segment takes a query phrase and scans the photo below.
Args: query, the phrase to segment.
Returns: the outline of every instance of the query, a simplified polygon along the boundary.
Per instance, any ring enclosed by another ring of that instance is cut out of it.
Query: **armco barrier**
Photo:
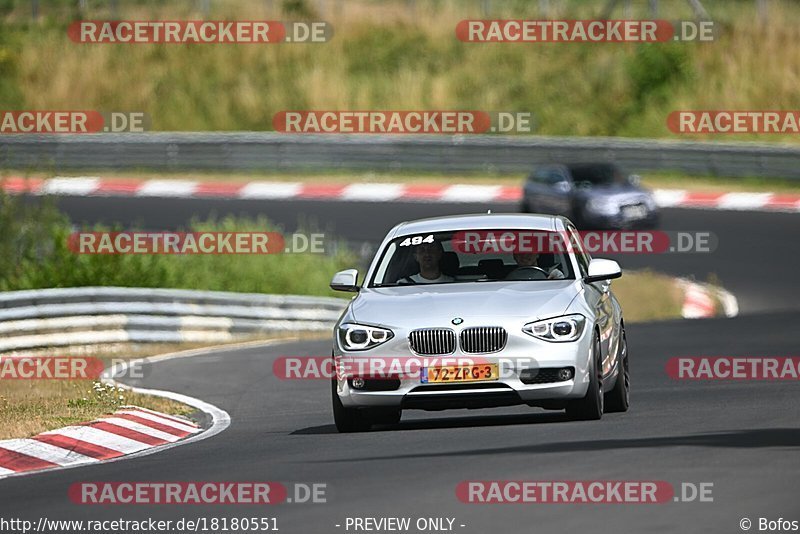
[[[0,166],[16,169],[45,169],[49,171],[129,169],[164,170],[228,170],[232,171],[327,170],[466,172],[481,171],[525,173],[535,165],[556,162],[601,161],[617,162],[633,172],[664,170],[705,175],[800,178],[800,146],[769,144],[650,140],[626,138],[601,138],[480,135],[443,136],[425,135],[351,135],[345,134],[305,135],[264,132],[238,133],[161,133],[113,134],[0,135]]]
[[[0,293],[0,352],[45,347],[131,342],[215,342],[231,340],[240,336],[275,331],[330,330],[348,302],[334,298],[272,295],[165,289],[110,287],[84,287],[33,290]]]

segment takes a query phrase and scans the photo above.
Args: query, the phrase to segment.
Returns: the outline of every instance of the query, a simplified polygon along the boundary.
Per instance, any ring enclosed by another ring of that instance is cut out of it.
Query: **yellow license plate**
[[[422,383],[451,383],[483,381],[498,380],[499,376],[498,369],[498,364],[494,363],[457,366],[430,367],[424,368],[421,378]]]

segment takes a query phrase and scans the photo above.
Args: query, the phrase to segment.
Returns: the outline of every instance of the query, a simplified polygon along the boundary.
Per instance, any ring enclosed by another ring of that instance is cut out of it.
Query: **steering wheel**
[[[543,280],[548,279],[548,273],[542,268],[535,266],[519,266],[508,274],[505,279],[508,280]]]

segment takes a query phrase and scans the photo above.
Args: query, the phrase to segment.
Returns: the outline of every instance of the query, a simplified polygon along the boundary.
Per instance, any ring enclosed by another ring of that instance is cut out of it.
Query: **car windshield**
[[[623,184],[627,182],[627,177],[616,165],[578,165],[570,167],[570,171],[576,184],[585,185],[599,186],[617,184]]]
[[[406,285],[454,283],[477,283],[503,281],[542,281],[546,283],[553,280],[574,279],[574,271],[562,235],[557,232],[535,230],[469,230],[405,235],[390,242],[384,249],[370,287],[380,287]]]

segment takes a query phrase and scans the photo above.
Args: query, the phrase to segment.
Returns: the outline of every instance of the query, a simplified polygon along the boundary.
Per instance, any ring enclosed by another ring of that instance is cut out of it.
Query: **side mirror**
[[[633,185],[637,186],[641,184],[641,176],[637,175],[633,174],[635,175],[631,175],[628,177],[628,181]]]
[[[356,269],[348,269],[336,273],[333,277],[330,283],[330,288],[337,291],[358,292],[360,288],[357,284],[358,270]]]
[[[588,275],[583,278],[585,282],[590,283],[605,280],[609,280],[621,277],[622,273],[619,265],[616,261],[605,259],[592,259],[589,265],[588,271]]]

